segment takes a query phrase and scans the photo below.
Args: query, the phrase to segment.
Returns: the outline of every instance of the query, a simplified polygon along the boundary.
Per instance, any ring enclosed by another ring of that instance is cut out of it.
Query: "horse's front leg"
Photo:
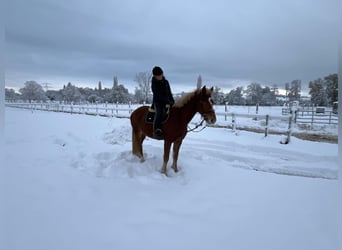
[[[161,173],[165,174],[166,176],[167,174],[167,164],[169,159],[169,155],[170,149],[172,143],[168,141],[165,140],[164,143],[164,152],[163,161],[163,165],[161,169]]]
[[[182,139],[175,141],[173,145],[173,163],[172,167],[176,173],[177,171],[178,173],[178,165],[177,167],[178,158],[179,150],[182,143]]]

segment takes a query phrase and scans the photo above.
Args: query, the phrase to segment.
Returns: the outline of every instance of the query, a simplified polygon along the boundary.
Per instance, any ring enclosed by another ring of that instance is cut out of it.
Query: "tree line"
[[[5,96],[6,100],[50,101],[54,101],[70,103],[90,102],[91,103],[101,103],[105,102],[112,103],[144,103],[142,102],[150,103],[152,99],[151,87],[150,86],[152,75],[147,72],[141,72],[136,75],[135,80],[137,83],[134,93],[129,93],[128,89],[122,84],[118,84],[118,79],[115,75],[113,79],[113,84],[111,88],[103,88],[100,80],[96,88],[84,87],[86,88],[78,87],[69,82],[69,83],[59,90],[48,90],[44,91],[43,87],[35,81],[29,81],[25,82],[24,87],[20,89],[18,94],[12,89],[5,88]],[[219,87],[214,87],[213,100],[216,104],[243,105],[265,105],[269,106],[282,105],[286,102],[297,100],[301,101],[301,80],[293,80],[292,82],[284,84],[285,90],[285,95],[280,95],[278,85],[270,86],[263,86],[259,83],[251,83],[245,87],[239,86],[227,93],[223,93]],[[338,91],[338,81],[337,74],[331,74],[325,77],[310,81],[308,85],[310,98],[310,104],[321,106],[332,105],[332,103],[337,101]],[[197,80],[197,88],[202,87],[202,78],[200,75]],[[181,92],[178,96],[185,94]]]
[[[61,89],[59,90],[48,90],[44,91],[43,86],[35,81],[28,81],[24,83],[24,87],[19,89],[19,93],[17,93],[12,89],[5,88],[5,96],[6,100],[44,101],[55,101],[69,103],[82,103],[80,102],[99,103],[107,102],[110,103],[121,103],[136,102],[138,103],[147,102],[151,99],[151,95],[146,86],[149,81],[150,76],[147,73],[143,72],[136,75],[136,80],[138,83],[138,87],[136,87],[134,94],[129,93],[128,89],[122,84],[118,84],[118,79],[115,75],[113,79],[113,84],[111,88],[103,88],[100,80],[96,88],[82,87],[77,87],[70,82]]]

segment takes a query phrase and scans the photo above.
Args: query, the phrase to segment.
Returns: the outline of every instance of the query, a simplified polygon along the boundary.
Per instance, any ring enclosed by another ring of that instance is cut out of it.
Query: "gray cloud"
[[[269,84],[277,84],[281,87],[286,82],[301,78],[304,84],[313,79],[337,72],[337,0],[322,1],[272,1],[268,0],[258,1],[243,0],[236,3],[228,1],[120,1],[85,1],[77,0],[71,1],[37,0],[25,1],[13,0],[5,2],[6,70],[6,86],[21,87],[26,80],[49,81],[58,88],[69,81],[79,84],[95,86],[99,80],[110,86],[113,76],[117,75],[120,82],[133,89],[136,84],[133,80],[136,73],[143,71],[150,71],[155,64],[162,66],[173,88],[177,91],[192,89],[196,84],[197,75],[201,74],[205,82],[225,89],[253,81]]]

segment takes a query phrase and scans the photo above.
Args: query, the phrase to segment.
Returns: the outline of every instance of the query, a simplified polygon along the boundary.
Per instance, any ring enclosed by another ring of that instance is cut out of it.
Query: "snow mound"
[[[103,139],[106,143],[111,144],[116,144],[123,145],[127,142],[130,142],[131,140],[131,128],[127,126],[121,126],[117,128],[114,128],[111,132],[107,132],[103,135]]]

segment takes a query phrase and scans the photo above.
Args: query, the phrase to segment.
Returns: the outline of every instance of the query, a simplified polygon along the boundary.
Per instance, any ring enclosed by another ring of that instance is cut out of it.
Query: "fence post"
[[[225,121],[227,121],[227,114],[226,114],[228,110],[227,106],[228,104],[228,102],[225,102]]]
[[[312,110],[311,124],[311,128],[313,128],[314,118],[314,110]]]
[[[235,115],[233,112],[232,117],[232,129],[234,133],[236,130],[236,126]]]
[[[259,107],[259,103],[257,103],[256,106],[256,114],[258,114]]]
[[[269,117],[268,113],[266,116],[266,122],[265,133],[265,137],[267,137],[268,133],[269,118]]]
[[[285,144],[288,144],[290,141],[291,136],[292,132],[292,125],[293,115],[293,111],[290,117],[289,115],[289,122],[288,127],[287,136]]]
[[[332,111],[330,111],[329,116],[329,124],[331,124],[331,121]]]
[[[116,113],[118,116],[118,100],[116,103]]]

